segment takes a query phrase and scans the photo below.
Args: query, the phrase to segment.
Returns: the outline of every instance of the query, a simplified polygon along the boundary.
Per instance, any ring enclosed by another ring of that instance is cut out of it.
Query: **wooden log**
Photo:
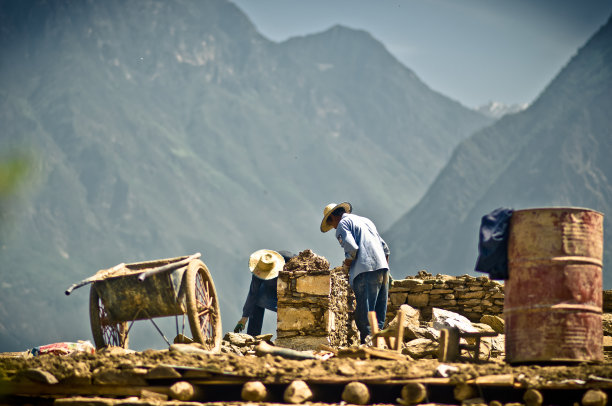
[[[458,358],[460,353],[459,338],[459,333],[458,329],[452,328],[445,328],[440,331],[438,357],[439,362],[450,362],[454,361]]]
[[[461,402],[476,397],[477,393],[476,389],[472,386],[468,384],[464,383],[460,383],[454,387],[453,393],[456,400]]]
[[[241,396],[242,400],[256,402],[262,402],[267,398],[268,394],[267,389],[263,383],[259,381],[249,381],[244,384],[241,391]]]
[[[425,386],[421,383],[408,383],[402,387],[401,392],[401,398],[397,398],[397,402],[404,406],[415,405],[421,403],[426,399],[427,395],[427,390]]]
[[[314,396],[310,388],[306,382],[299,380],[295,380],[289,384],[289,386],[285,389],[283,397],[286,403],[297,404],[303,403],[309,400]]]
[[[187,401],[195,399],[198,391],[191,383],[184,381],[180,381],[173,384],[169,389],[169,393],[170,397],[174,399],[183,401]]]
[[[368,319],[370,326],[371,332],[372,338],[373,336],[373,341],[372,345],[376,348],[381,348],[382,346],[382,338],[375,335],[379,332],[378,323],[376,315],[377,314],[373,311],[369,311],[368,314]]]
[[[607,403],[607,394],[600,390],[591,389],[584,394],[581,402],[583,406],[605,406]]]
[[[168,393],[168,386],[152,386],[125,385],[84,385],[66,384],[60,383],[51,385],[38,383],[5,381],[0,381],[0,397],[5,396],[104,396],[123,397],[132,396],[139,397],[143,389],[160,393]]]
[[[370,400],[370,392],[367,386],[360,382],[352,382],[346,385],[342,393],[342,400],[350,404],[354,404],[363,405],[368,404]]]
[[[538,390],[531,388],[525,392],[525,393],[523,397],[526,406],[541,406],[543,403],[543,395]]]
[[[397,336],[394,348],[397,352],[401,353],[402,351],[402,346],[404,337],[405,313],[404,309],[401,306],[398,312]]]
[[[514,374],[503,374],[501,375],[492,375],[482,376],[466,381],[466,383],[471,383],[482,386],[512,386],[514,383]]]

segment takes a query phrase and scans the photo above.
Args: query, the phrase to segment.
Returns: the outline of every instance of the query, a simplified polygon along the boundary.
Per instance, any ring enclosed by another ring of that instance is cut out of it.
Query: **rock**
[[[505,323],[504,321],[501,317],[493,315],[483,315],[480,320],[480,323],[482,323],[490,326],[493,330],[494,331],[500,334],[504,334],[505,332]]]
[[[612,290],[604,290],[603,293],[603,303],[602,307],[604,312],[608,313],[612,312]]]
[[[199,343],[194,343],[192,344],[172,344],[169,348],[170,353],[196,354],[200,354],[205,355],[215,354],[216,352],[203,349]]]
[[[83,362],[77,362],[72,365],[72,369],[71,373],[67,373],[67,376],[61,380],[63,384],[76,385],[83,385],[90,384],[91,380],[92,374],[87,363]]]
[[[47,384],[57,384],[58,382],[57,378],[52,374],[45,370],[38,368],[30,368],[20,371],[18,380],[25,379],[33,382],[37,382]]]
[[[262,402],[266,398],[268,394],[267,390],[265,386],[262,382],[258,381],[249,381],[244,384],[242,388],[241,395],[242,400],[256,402]]]
[[[442,309],[438,308],[432,308],[432,320],[434,328],[440,330],[444,328],[450,327],[454,327],[458,328],[462,332],[476,332],[478,331],[472,324],[468,318],[457,313]]]
[[[351,376],[355,375],[356,372],[354,368],[347,364],[341,364],[338,368],[338,372],[340,375],[347,376]]]
[[[194,342],[192,339],[182,334],[179,334],[174,338],[173,343],[177,344],[181,343],[185,344],[189,344]]]
[[[255,338],[256,341],[266,341],[268,342],[272,340],[273,334],[263,334],[261,335],[257,335]]]
[[[166,401],[168,400],[168,396],[164,394],[152,391],[146,389],[142,389],[140,395],[140,399],[147,401]]]
[[[114,367],[103,367],[95,370],[92,376],[92,380],[95,385],[123,385],[146,386],[147,383],[142,374],[135,374],[128,370],[118,369]]]
[[[311,399],[313,395],[311,390],[308,385],[304,381],[300,380],[292,381],[286,389],[283,396],[284,400],[288,403],[295,404],[299,404]]]
[[[192,384],[188,382],[184,381],[180,381],[173,384],[169,389],[170,395],[173,399],[184,401],[192,400],[195,396],[196,391]]]
[[[297,270],[310,272],[315,271],[324,271],[329,270],[330,265],[328,260],[324,257],[316,255],[312,250],[306,249],[285,263],[283,271],[292,271]]]
[[[147,372],[146,377],[148,379],[173,379],[180,378],[181,374],[172,367],[163,365],[158,365]]]
[[[604,351],[612,351],[612,336],[603,336],[603,347]]]
[[[603,313],[602,317],[602,321],[603,331],[604,336],[612,336],[612,313]]]
[[[582,402],[582,406],[605,406],[607,403],[607,394],[600,390],[590,389],[583,395]]]
[[[398,320],[398,315],[400,314],[400,310],[402,310],[404,314],[404,339],[412,339],[424,337],[424,329],[420,325],[420,311],[407,304],[404,304],[400,306],[397,314],[388,324],[385,330],[397,330]]]
[[[439,343],[425,338],[417,338],[419,339],[412,340],[408,342],[402,352],[407,354],[416,359],[424,358],[431,355],[436,357],[438,351]]]
[[[233,345],[239,346],[240,347],[254,344],[256,340],[251,335],[243,333],[238,333],[228,332],[223,339]]]
[[[363,405],[368,404],[370,399],[370,393],[368,387],[364,384],[360,382],[352,382],[346,385],[342,393],[342,400],[350,404],[354,404]]]

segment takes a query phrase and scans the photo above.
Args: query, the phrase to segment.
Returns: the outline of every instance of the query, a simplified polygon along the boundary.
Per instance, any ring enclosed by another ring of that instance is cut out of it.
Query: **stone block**
[[[394,280],[391,287],[392,289],[397,288],[407,288],[412,289],[423,285],[423,281],[422,280],[414,279],[404,279],[402,280]]]
[[[454,290],[451,289],[435,288],[428,292],[433,295],[436,294],[436,295],[440,295],[454,293]]]
[[[277,280],[277,290],[278,296],[283,296],[289,293],[288,286],[287,282],[279,277]]]
[[[407,298],[408,294],[406,293],[395,293],[389,295],[389,298],[391,302],[394,306],[399,306],[406,303]]]
[[[483,298],[485,294],[484,291],[480,290],[478,291],[457,292],[455,293],[458,299],[479,299]]]
[[[439,346],[437,342],[426,338],[418,338],[408,342],[406,346],[402,352],[407,354],[416,359],[420,359],[429,356],[436,356],[438,351],[438,346]]]
[[[450,306],[454,306],[458,303],[457,302],[456,300],[449,300],[440,299],[436,300],[430,300],[429,304],[427,305],[431,306],[443,308],[447,309],[449,305]]]
[[[278,308],[277,315],[277,330],[300,330],[311,329],[319,324],[315,317],[314,313],[308,308]]]
[[[414,307],[424,307],[428,305],[429,299],[429,295],[427,294],[408,294],[406,303],[411,306]]]
[[[493,315],[483,315],[479,322],[488,325],[496,332],[500,334],[504,334],[505,325],[504,320],[500,317]]]
[[[326,296],[330,294],[331,286],[330,280],[332,276],[328,275],[318,275],[314,276],[306,275],[301,277],[296,280],[296,291],[302,293],[314,295],[322,295]]]
[[[290,337],[279,338],[274,341],[274,344],[281,347],[288,348],[300,351],[315,350],[319,350],[321,345],[330,346],[329,338],[326,336],[294,336]]]

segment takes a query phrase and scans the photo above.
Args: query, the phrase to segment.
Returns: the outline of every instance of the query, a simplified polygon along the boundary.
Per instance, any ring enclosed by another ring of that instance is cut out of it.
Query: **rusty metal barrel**
[[[570,363],[603,361],[602,292],[603,214],[589,209],[568,207],[564,208],[539,208],[514,211],[510,223],[508,246],[508,279],[505,284],[505,295],[504,304],[506,361],[510,363]]]

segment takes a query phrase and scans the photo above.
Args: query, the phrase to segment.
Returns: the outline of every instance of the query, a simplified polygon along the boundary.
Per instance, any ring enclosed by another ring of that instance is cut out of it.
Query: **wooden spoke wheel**
[[[218,298],[212,278],[208,269],[202,261],[198,260],[194,260],[189,263],[185,276],[187,313],[191,331],[194,341],[198,342],[205,346],[208,350],[216,350],[220,348],[222,337],[222,328]]]
[[[90,321],[93,338],[97,349],[103,348],[109,346],[115,346],[124,348],[128,347],[128,322],[116,323],[112,321],[107,312],[102,301],[97,292],[93,284],[90,290]]]

